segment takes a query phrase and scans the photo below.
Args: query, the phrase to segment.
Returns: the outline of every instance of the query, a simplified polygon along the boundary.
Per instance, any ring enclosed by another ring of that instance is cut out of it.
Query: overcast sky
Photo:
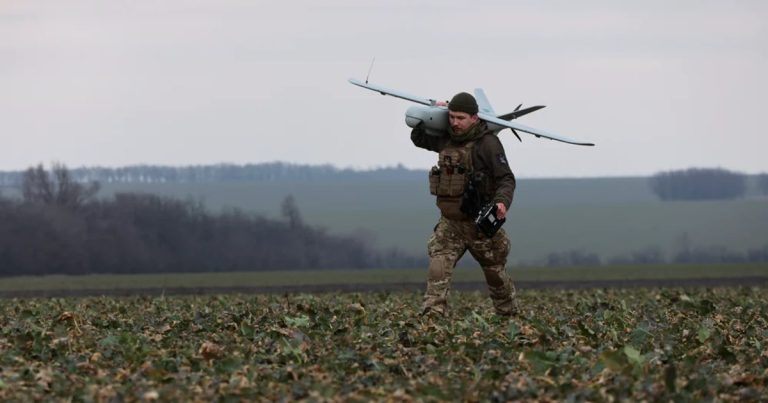
[[[513,110],[519,103],[548,106],[518,122],[598,145],[590,149],[535,138],[525,133],[521,144],[507,130],[500,134],[514,172],[521,177],[646,175],[662,170],[692,167],[721,167],[751,173],[768,171],[768,77],[768,2],[762,1],[577,1],[385,1],[339,0],[310,1],[204,0],[0,0],[0,170],[18,170],[37,163],[62,162],[71,167],[100,165],[246,163],[280,161],[365,168],[397,165],[424,169],[435,163],[435,154],[413,147],[403,116],[409,102],[381,95],[347,84],[348,77],[365,78],[372,57],[377,57],[370,82],[433,98],[448,99],[455,93],[483,86],[498,114]]]

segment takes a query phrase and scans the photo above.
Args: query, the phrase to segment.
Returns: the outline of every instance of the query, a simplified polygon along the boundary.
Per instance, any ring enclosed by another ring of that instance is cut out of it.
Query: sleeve
[[[423,148],[431,151],[440,152],[444,146],[446,142],[446,138],[443,136],[436,136],[428,135],[420,125],[419,125],[413,129],[411,133],[411,139],[413,143],[416,147]]]
[[[509,208],[512,202],[515,189],[516,189],[516,180],[508,164],[503,146],[498,138],[494,135],[486,135],[484,140],[480,146],[480,150],[481,157],[487,165],[494,180],[495,188],[493,199],[494,203],[503,202],[505,207]]]

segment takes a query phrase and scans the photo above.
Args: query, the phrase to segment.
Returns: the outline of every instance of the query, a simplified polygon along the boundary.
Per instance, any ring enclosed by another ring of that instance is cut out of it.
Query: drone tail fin
[[[508,113],[503,115],[499,115],[498,118],[509,121],[515,119],[519,117],[536,111],[545,107],[545,106],[541,105],[533,106],[522,109],[521,110],[519,105],[514,112]]]

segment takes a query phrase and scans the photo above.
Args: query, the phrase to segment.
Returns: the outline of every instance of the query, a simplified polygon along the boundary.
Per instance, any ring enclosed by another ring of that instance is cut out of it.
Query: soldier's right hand
[[[505,205],[503,204],[505,203],[498,202],[500,203],[496,203],[497,207],[496,217],[499,219],[504,219],[506,215],[507,210]]]

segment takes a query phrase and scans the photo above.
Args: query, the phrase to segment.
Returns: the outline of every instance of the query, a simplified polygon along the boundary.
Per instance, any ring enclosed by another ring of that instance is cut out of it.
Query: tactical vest
[[[437,196],[436,204],[446,218],[457,220],[466,220],[470,218],[461,212],[462,197],[472,176],[472,149],[474,145],[474,140],[460,145],[453,145],[449,143],[439,154],[438,165],[432,167],[429,177],[430,193]]]

